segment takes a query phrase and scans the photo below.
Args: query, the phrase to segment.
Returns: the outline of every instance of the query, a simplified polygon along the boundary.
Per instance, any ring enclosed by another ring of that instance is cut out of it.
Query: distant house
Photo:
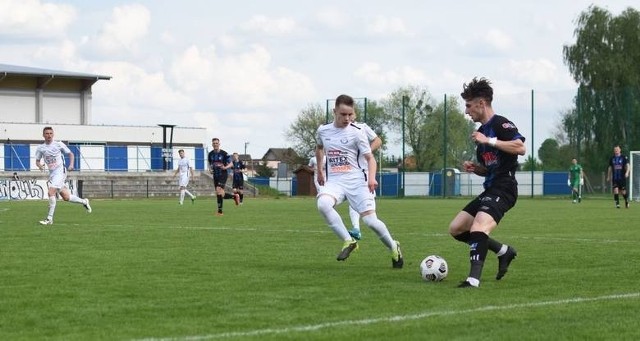
[[[267,152],[263,156],[262,160],[266,161],[269,168],[280,170],[283,170],[283,165],[287,165],[285,166],[284,171],[289,174],[293,170],[297,168],[304,160],[291,148],[269,148]]]

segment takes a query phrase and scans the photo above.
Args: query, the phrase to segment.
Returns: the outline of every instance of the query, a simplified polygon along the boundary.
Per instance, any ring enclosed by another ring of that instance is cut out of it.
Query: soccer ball
[[[428,282],[436,282],[441,281],[447,277],[448,273],[448,267],[447,263],[445,259],[437,255],[430,255],[423,259],[420,264],[420,270],[422,279]]]

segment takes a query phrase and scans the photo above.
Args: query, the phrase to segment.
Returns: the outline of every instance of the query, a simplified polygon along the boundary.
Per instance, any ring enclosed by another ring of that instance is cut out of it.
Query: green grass
[[[521,199],[492,236],[517,248],[519,255],[502,281],[494,280],[497,264],[494,254],[489,253],[480,289],[456,289],[458,282],[466,277],[468,269],[468,248],[447,235],[448,223],[469,199],[378,199],[378,214],[402,244],[405,257],[405,269],[392,270],[389,253],[364,225],[360,248],[345,263],[334,260],[341,244],[320,218],[312,198],[248,199],[243,206],[234,206],[232,200],[225,200],[225,216],[216,218],[213,199],[200,199],[180,207],[176,200],[92,200],[93,214],[86,214],[81,205],[59,202],[53,227],[41,227],[36,223],[46,215],[46,201],[22,201],[0,202],[0,340],[385,340],[457,340],[638,339],[637,321],[640,298],[639,235],[640,207],[616,210],[611,199],[587,199],[575,206],[569,200]],[[428,254],[439,254],[449,262],[450,276],[441,283],[422,282],[417,265]],[[348,221],[344,204],[339,210]]]

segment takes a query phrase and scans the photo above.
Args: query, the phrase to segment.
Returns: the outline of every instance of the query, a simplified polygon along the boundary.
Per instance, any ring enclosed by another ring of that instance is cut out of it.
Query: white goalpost
[[[630,181],[628,191],[629,189],[629,201],[640,201],[640,151],[630,151]]]

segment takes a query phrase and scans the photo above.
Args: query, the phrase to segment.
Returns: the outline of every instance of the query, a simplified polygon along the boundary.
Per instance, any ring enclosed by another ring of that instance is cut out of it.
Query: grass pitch
[[[612,199],[587,199],[576,205],[567,200],[521,199],[491,236],[518,249],[518,255],[504,279],[496,282],[497,259],[489,252],[480,289],[459,289],[455,287],[468,273],[468,247],[447,235],[448,223],[469,199],[378,199],[378,215],[401,243],[405,258],[405,269],[392,269],[389,252],[364,225],[360,249],[344,262],[334,260],[341,244],[319,216],[312,198],[247,199],[243,206],[235,206],[231,200],[225,200],[225,216],[215,217],[215,200],[201,198],[178,207],[176,200],[92,200],[93,214],[86,214],[82,206],[59,202],[53,227],[42,227],[36,222],[46,216],[46,201],[22,201],[0,202],[0,340],[339,340],[459,340],[636,339],[640,298],[639,235],[640,207],[632,204],[631,209],[614,209]],[[418,264],[427,254],[439,254],[449,261],[450,277],[439,283],[426,283],[420,279]],[[345,204],[339,209],[348,224]]]

